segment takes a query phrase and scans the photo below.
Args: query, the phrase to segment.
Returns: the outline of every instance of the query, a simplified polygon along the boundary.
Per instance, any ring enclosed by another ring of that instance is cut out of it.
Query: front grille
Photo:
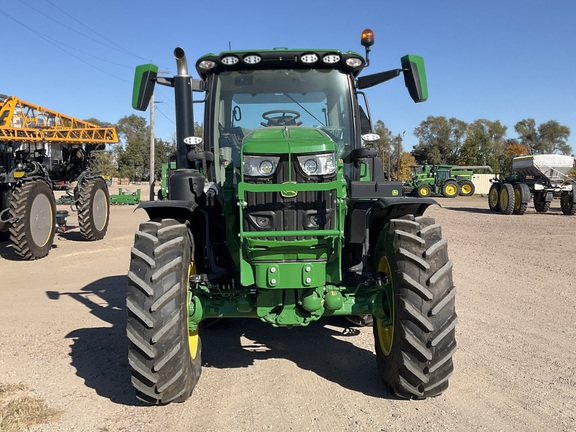
[[[335,211],[336,189],[327,191],[300,191],[294,197],[284,196],[279,192],[246,192],[244,198],[247,205],[244,210],[244,218],[243,223],[244,231],[277,231],[300,230],[321,230],[334,229],[335,223]],[[295,157],[290,163],[287,156],[282,156],[273,176],[266,179],[245,177],[246,183],[283,184],[288,182],[303,183],[321,183],[333,181],[336,176],[307,176],[302,171]],[[286,237],[285,240],[291,240],[295,239]]]

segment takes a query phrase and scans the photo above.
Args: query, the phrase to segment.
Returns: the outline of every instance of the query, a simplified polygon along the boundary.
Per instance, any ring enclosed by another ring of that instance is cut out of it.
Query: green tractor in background
[[[158,192],[158,200],[165,200],[169,198],[169,179],[172,173],[172,172],[176,170],[176,162],[175,158],[171,157],[168,163],[162,164],[161,169],[161,186]]]
[[[190,397],[201,372],[201,339],[203,322],[210,319],[255,318],[276,327],[308,326],[325,317],[372,315],[376,357],[380,377],[401,398],[424,399],[444,392],[453,369],[456,317],[452,266],[439,224],[423,213],[435,201],[403,196],[402,183],[385,181],[381,158],[370,144],[379,139],[373,130],[364,90],[402,74],[414,102],[426,101],[427,89],[423,58],[412,55],[403,56],[401,68],[360,77],[374,39],[370,29],[361,35],[366,57],[350,51],[282,48],[257,51],[232,51],[204,55],[196,63],[199,80],[190,77],[183,48],[174,49],[178,73],[171,78],[157,76],[158,67],[144,64],[136,69],[133,108],[146,110],[155,83],[175,88],[177,156],[175,169],[170,172],[166,199],[141,203],[150,220],[140,225],[132,248],[126,305],[129,348],[128,360],[137,397],[150,404],[181,402]],[[193,91],[203,93],[198,102],[204,102],[204,138],[194,137]]]
[[[474,172],[472,169],[480,169],[492,172],[491,166],[464,166],[442,165],[430,165],[429,164],[412,166],[412,175],[411,179],[404,183],[404,192],[409,195],[424,197],[434,196],[443,196],[449,198],[454,198],[458,196],[470,196],[474,195],[476,189],[472,179]]]

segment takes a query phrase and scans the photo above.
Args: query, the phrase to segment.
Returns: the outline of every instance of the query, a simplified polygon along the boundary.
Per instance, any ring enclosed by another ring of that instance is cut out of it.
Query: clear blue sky
[[[508,138],[515,138],[514,124],[530,116],[539,124],[552,119],[571,128],[569,143],[576,153],[576,2],[572,0],[486,0],[482,1],[438,0],[390,1],[385,0],[349,1],[294,0],[281,2],[263,1],[147,1],[11,0],[0,3],[0,22],[2,38],[2,65],[0,71],[0,93],[7,94],[83,119],[92,118],[114,123],[124,116],[135,114],[149,116],[130,108],[134,66],[151,61],[174,74],[173,48],[180,45],[186,50],[191,72],[197,57],[206,53],[227,50],[230,42],[233,49],[285,47],[333,48],[363,52],[359,39],[363,28],[373,28],[376,42],[371,54],[371,65],[364,73],[373,73],[399,67],[400,56],[409,53],[425,57],[430,99],[421,105],[412,103],[401,78],[367,90],[374,120],[381,119],[394,134],[405,132],[405,145],[409,148],[418,142],[412,132],[428,116],[454,117],[469,122],[482,118],[501,121],[508,129]],[[165,86],[157,91],[156,136],[170,141],[175,127],[173,96]]]

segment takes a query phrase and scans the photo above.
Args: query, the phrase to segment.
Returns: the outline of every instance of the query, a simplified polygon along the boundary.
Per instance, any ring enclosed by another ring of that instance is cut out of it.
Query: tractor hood
[[[280,154],[295,153],[299,154],[312,153],[327,153],[336,151],[336,143],[324,132],[320,129],[316,128],[295,126],[291,127],[285,127],[269,127],[256,130],[246,136],[243,143],[242,152],[245,154]]]

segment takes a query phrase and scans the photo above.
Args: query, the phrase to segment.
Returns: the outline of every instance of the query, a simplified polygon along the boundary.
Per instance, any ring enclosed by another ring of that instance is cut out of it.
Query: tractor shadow
[[[355,345],[355,339],[362,332],[372,332],[371,326],[363,329],[351,327],[345,318],[325,318],[306,327],[282,328],[275,328],[256,319],[234,319],[222,320],[219,324],[203,329],[201,334],[203,367],[228,369],[249,367],[257,361],[272,359],[284,359],[292,362],[300,368],[313,372],[319,376],[350,390],[374,397],[397,398],[387,390],[378,377],[375,353]]]
[[[444,205],[443,209],[451,211],[464,212],[469,213],[482,214],[486,214],[498,216],[505,216],[499,212],[494,212],[489,209],[474,208],[470,207],[451,207]],[[538,212],[533,208],[529,207],[526,212],[523,216],[532,216],[537,215],[538,217],[545,216],[558,216],[563,214],[560,208],[555,208],[551,207],[548,211],[544,213]],[[507,215],[513,217],[518,217],[518,215]]]
[[[123,275],[117,275],[103,278],[95,281],[74,292],[66,292],[46,291],[47,297],[57,302],[62,296],[68,296],[82,304],[88,309],[90,313],[110,326],[79,328],[64,336],[71,340],[70,350],[71,364],[76,370],[76,375],[84,380],[85,385],[95,390],[97,394],[119,404],[132,406],[141,405],[135,397],[130,380],[131,373],[127,361],[127,347],[125,301],[126,297],[127,277]]]
[[[443,209],[451,211],[464,212],[468,213],[485,214],[496,214],[493,212],[488,208],[484,209],[471,207],[452,207],[444,205]]]
[[[59,240],[60,239],[65,239],[63,240],[78,242],[83,241],[87,241],[82,235],[79,229],[79,227],[69,225],[66,231],[65,232],[61,232],[56,234]]]
[[[0,232],[0,258],[10,261],[21,261],[21,259],[17,256],[12,247],[12,242],[11,244],[9,233],[7,232]]]
[[[22,259],[14,252],[9,232],[0,232],[0,258],[10,261],[22,261]],[[58,242],[61,240],[70,241],[86,241],[82,235],[78,226],[68,225],[66,232],[56,232],[54,238],[54,242],[51,249],[56,249],[60,246]]]
[[[215,325],[201,330],[203,367],[222,369],[251,367],[257,360],[285,359],[330,381],[349,389],[366,395],[395,399],[394,395],[388,391],[378,378],[375,354],[354,344],[356,337],[362,332],[373,332],[369,327],[361,329],[353,327],[343,318],[326,318],[307,327],[275,328],[256,319],[228,319],[220,321]],[[47,292],[47,297],[57,302],[62,296],[68,296],[84,305],[91,314],[109,325],[100,327],[77,328],[65,336],[71,340],[71,364],[80,378],[99,395],[117,404],[132,406],[144,405],[136,399],[131,382],[131,371],[127,361],[128,353],[128,341],[126,335],[126,317],[125,306],[127,278],[124,274],[96,280],[76,292]]]

